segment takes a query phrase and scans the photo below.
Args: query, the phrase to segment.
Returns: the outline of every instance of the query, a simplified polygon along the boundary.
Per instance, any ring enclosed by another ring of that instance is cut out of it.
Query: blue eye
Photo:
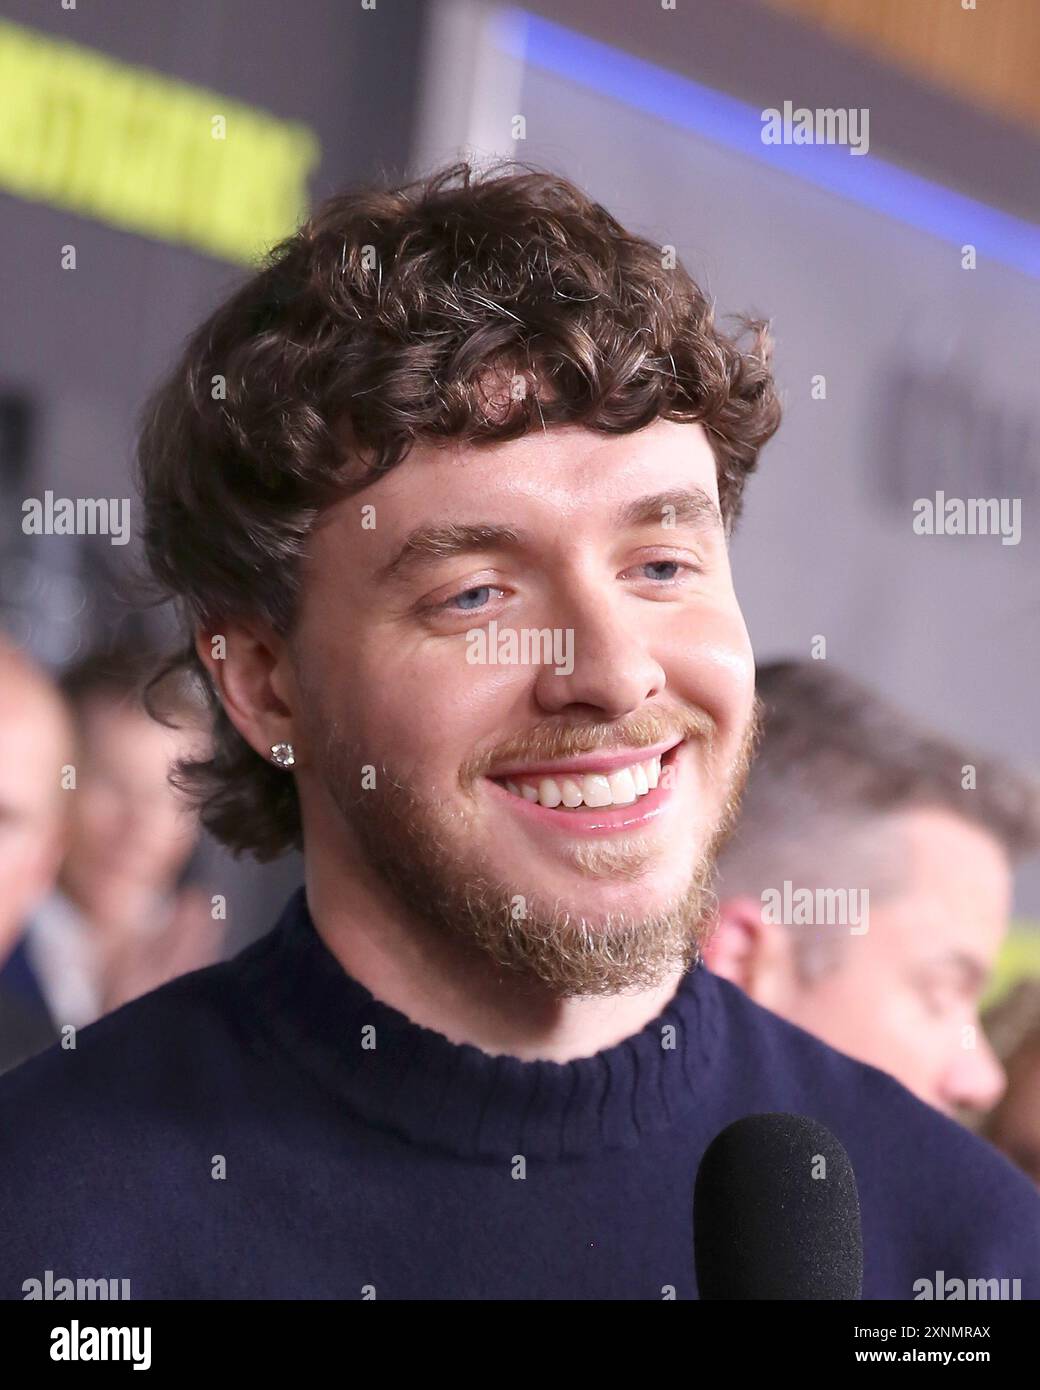
[[[471,611],[485,605],[492,586],[485,585],[466,590],[448,600],[444,607],[454,607],[459,601],[471,596],[485,596],[481,601],[473,604],[460,604],[460,611]]]
[[[686,578],[702,572],[701,566],[680,560],[664,559],[645,562],[637,567],[638,571],[642,571],[644,576],[662,585],[669,584],[682,584]],[[656,574],[651,572],[657,570]]]
[[[658,561],[654,562],[649,562],[641,568],[647,569],[662,568],[676,570],[680,567],[678,561]],[[676,576],[673,574],[668,576],[660,575],[655,577],[665,580],[671,579]]]
[[[497,586],[489,584],[472,586],[453,595],[446,600],[432,604],[425,610],[430,614],[440,615],[449,619],[456,615],[467,613],[479,614],[485,609],[490,607],[492,595],[504,596],[504,591]]]

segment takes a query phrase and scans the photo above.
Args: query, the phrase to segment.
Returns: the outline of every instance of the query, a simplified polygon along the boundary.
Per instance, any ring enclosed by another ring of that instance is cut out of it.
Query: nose
[[[975,1025],[975,1047],[959,1047],[941,1081],[942,1100],[947,1107],[953,1109],[960,1107],[980,1112],[988,1111],[996,1104],[1006,1089],[1007,1079],[1004,1069],[980,1026]]]
[[[567,625],[554,630],[554,649],[570,652],[573,664],[569,672],[559,670],[572,664],[568,661],[542,665],[538,670],[535,694],[539,704],[548,713],[557,713],[577,705],[594,709],[597,719],[615,720],[640,707],[665,689],[666,674],[648,647],[646,630],[636,630],[629,615],[622,615],[599,591],[571,598],[565,606],[559,606],[553,616]]]

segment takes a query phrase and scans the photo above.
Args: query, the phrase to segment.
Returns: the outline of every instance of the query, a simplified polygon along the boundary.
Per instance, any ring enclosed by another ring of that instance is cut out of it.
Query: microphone
[[[824,1125],[807,1117],[782,1112],[743,1117],[718,1134],[705,1152],[695,1180],[693,1211],[695,1269],[700,1300],[857,1300],[861,1298],[863,1255],[859,1200],[853,1168],[844,1147]]]

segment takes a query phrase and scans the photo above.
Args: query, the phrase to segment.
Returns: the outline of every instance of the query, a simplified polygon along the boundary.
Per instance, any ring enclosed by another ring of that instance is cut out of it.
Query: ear
[[[271,746],[280,742],[293,743],[298,765],[301,759],[301,730],[293,715],[298,706],[287,641],[262,622],[234,622],[198,628],[194,648],[210,675],[229,719],[245,740],[265,759],[270,757]]]
[[[718,909],[715,930],[704,952],[705,963],[711,971],[730,981],[754,997],[756,986],[769,966],[775,951],[774,927],[763,922],[761,902],[749,895],[721,899]]]

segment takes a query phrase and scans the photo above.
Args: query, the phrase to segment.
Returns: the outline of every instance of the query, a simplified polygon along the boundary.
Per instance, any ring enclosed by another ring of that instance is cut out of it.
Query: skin
[[[169,886],[190,856],[198,828],[166,780],[173,760],[183,754],[188,741],[182,733],[164,727],[145,713],[106,698],[96,697],[85,701],[81,714],[81,741],[77,785],[70,822],[68,852],[61,874],[61,887],[87,915],[114,925],[135,922],[149,906],[156,892]]]
[[[69,793],[61,790],[62,767],[73,762],[74,739],[70,717],[60,696],[47,677],[16,650],[0,644],[0,965],[6,960],[14,948],[29,914],[52,888],[62,855]]]
[[[77,762],[77,790],[70,800],[68,849],[59,878],[60,887],[92,925],[95,932],[103,1007],[107,1011],[179,974],[211,962],[219,952],[220,928],[211,918],[208,901],[196,890],[178,895],[172,921],[164,932],[141,931],[153,918],[157,898],[170,891],[197,840],[198,824],[167,780],[172,761],[197,747],[198,731],[168,729],[137,707],[100,695],[86,699],[80,711],[80,750]]]
[[[707,512],[664,528],[659,507],[643,522],[617,527],[614,512],[639,498],[698,487],[717,510],[716,464],[702,427],[659,420],[636,434],[612,436],[567,426],[492,445],[418,445],[398,468],[324,512],[304,562],[298,622],[287,640],[254,621],[200,631],[196,643],[236,727],[263,757],[280,740],[293,743],[304,830],[306,889],[317,931],[351,976],[419,1024],[492,1053],[563,1061],[592,1054],[636,1032],[666,1006],[704,935],[704,871],[743,780],[754,701],[753,653],[733,588],[723,527]],[[596,836],[542,823],[483,775],[500,765],[590,751],[634,753],[682,735],[672,786],[659,814],[642,824]],[[548,665],[471,664],[465,633],[495,618],[500,627],[573,629],[575,666],[567,675]],[[435,523],[507,525],[525,534],[518,544],[493,543],[384,575],[414,528]],[[219,630],[227,636],[227,659],[213,660],[211,638]],[[517,895],[527,915],[504,928]],[[362,528],[362,506],[375,507],[375,529]],[[365,766],[376,769],[376,785],[361,789]],[[500,959],[511,940],[517,958]]]
[[[748,897],[720,902],[718,927],[704,957],[711,969],[736,983],[760,1003],[842,1051],[889,1072],[923,1100],[951,1116],[990,1109],[1004,1092],[1004,1072],[979,1022],[979,1001],[1008,925],[1012,888],[1011,866],[999,842],[983,829],[944,810],[918,809],[885,818],[905,849],[906,875],[900,891],[870,904],[868,933],[848,938],[834,968],[812,983],[801,981],[795,968],[791,934],[800,928],[762,922],[761,903]]]

